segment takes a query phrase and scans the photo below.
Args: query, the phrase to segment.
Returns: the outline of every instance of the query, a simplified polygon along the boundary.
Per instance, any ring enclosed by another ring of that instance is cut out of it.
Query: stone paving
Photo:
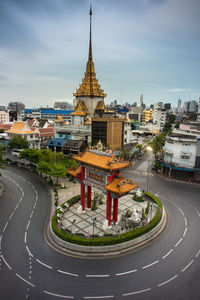
[[[73,233],[79,233],[84,235],[89,236],[93,234],[97,235],[102,236],[106,233],[110,234],[117,234],[121,233],[126,232],[126,228],[122,230],[122,227],[117,224],[112,223],[112,227],[106,230],[106,232],[103,229],[103,225],[105,221],[106,217],[106,198],[104,195],[103,204],[97,204],[97,210],[93,211],[90,209],[86,209],[84,213],[78,211],[80,207],[80,202],[72,206],[65,212],[64,212],[62,217],[61,222],[62,227],[69,230]],[[137,202],[133,201],[131,193],[119,199],[118,216],[118,220],[120,219],[120,215],[125,212],[126,209],[136,209],[140,214],[142,211],[142,209],[145,209],[147,205],[147,201],[141,202]],[[65,185],[68,188],[59,190],[59,205],[60,205],[67,200],[80,193],[80,186],[78,183],[66,182]],[[150,218],[154,216],[156,209],[154,205],[152,211]]]

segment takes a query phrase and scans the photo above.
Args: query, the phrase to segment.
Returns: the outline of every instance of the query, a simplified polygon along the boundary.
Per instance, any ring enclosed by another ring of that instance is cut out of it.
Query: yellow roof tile
[[[137,183],[133,183],[129,180],[126,180],[122,177],[114,177],[112,182],[106,185],[105,189],[110,191],[111,192],[115,193],[119,195],[125,194],[138,187],[139,185]]]
[[[112,171],[110,170],[113,170],[122,169],[129,166],[130,165],[129,162],[125,161],[122,161],[116,158],[117,157],[113,154],[111,155],[107,155],[104,153],[99,151],[98,153],[93,151],[88,150],[81,156],[74,156],[73,158],[78,161],[83,163],[97,167],[103,169]]]

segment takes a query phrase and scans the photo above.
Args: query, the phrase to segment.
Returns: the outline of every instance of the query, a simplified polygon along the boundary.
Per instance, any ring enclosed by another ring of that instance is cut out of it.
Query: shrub
[[[94,197],[92,201],[91,211],[92,210],[93,211],[97,209],[97,197]]]

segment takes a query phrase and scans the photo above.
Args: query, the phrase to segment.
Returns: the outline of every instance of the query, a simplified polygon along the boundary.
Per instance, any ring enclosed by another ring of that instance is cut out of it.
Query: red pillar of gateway
[[[114,198],[113,211],[113,221],[116,222],[117,222],[118,216],[118,198]]]
[[[81,201],[82,211],[85,211],[85,186],[83,180],[84,182],[85,176],[85,169],[82,165],[81,167]]]
[[[108,226],[111,226],[111,216],[112,204],[112,200],[111,195],[109,191],[107,191],[107,199],[106,214],[106,218],[108,221]]]
[[[87,208],[91,208],[91,186],[88,186],[87,193]]]

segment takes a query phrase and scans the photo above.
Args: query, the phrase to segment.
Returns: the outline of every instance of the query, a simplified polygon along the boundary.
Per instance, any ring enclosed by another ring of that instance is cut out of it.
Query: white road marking
[[[141,293],[146,292],[151,290],[151,288],[146,288],[148,289],[140,290],[135,292],[127,293],[123,294],[123,296],[126,296],[133,295]]]
[[[159,284],[158,283],[158,287],[162,286],[168,283],[178,277],[177,273],[176,275],[166,281]]]
[[[30,257],[31,255],[33,258],[33,255],[30,251],[27,245],[26,246],[27,251]]]
[[[5,259],[3,255],[4,254],[1,255],[4,262],[11,271],[12,269]]]
[[[84,275],[87,277],[96,277],[94,278],[99,277],[108,277],[111,275],[107,274],[103,275],[91,274],[92,275],[88,274],[90,275]]]
[[[3,233],[8,225],[8,221],[3,229]]]
[[[27,234],[27,231],[26,230],[24,237],[24,241],[26,245]]]
[[[142,269],[145,269],[154,265],[158,263],[160,261],[158,260],[148,265],[142,267]]]
[[[72,276],[78,277],[80,275],[76,274],[75,274],[67,272],[61,270],[57,270],[57,272],[61,272],[60,273]]]
[[[18,203],[15,208],[14,210],[15,212],[18,207],[19,205],[19,203]]]
[[[35,285],[31,283],[22,277],[18,274],[16,273],[17,278],[18,277],[25,282],[33,287],[35,287]]]
[[[168,253],[163,256],[162,259],[165,259],[173,250],[172,248]]]
[[[2,246],[1,245],[2,239],[2,235],[0,235],[0,251]]]
[[[183,237],[185,237],[187,231],[187,227],[186,226],[184,233],[183,232]]]
[[[188,269],[190,265],[195,261],[193,260],[191,260],[189,264],[188,262],[188,265],[184,268],[180,271],[183,272],[187,269]]]
[[[29,219],[26,229],[27,231],[30,225],[30,220]]]
[[[52,269],[52,267],[42,262],[38,259],[36,259],[37,262],[50,269]]]
[[[50,295],[62,298],[70,299],[74,299],[74,297],[73,296],[69,296],[61,295],[49,292],[44,290],[43,292]]]
[[[9,220],[11,220],[12,216],[13,218],[14,212],[12,212],[11,216],[10,214]]]
[[[129,274],[137,271],[137,269],[133,269],[135,270],[126,271],[128,272],[118,273],[114,275],[119,276]]]
[[[180,243],[182,240],[182,238],[180,238],[180,239],[175,245],[176,248]]]
[[[115,296],[113,295],[109,295],[105,296],[88,296],[82,297],[85,299],[105,299],[112,298]]]
[[[178,208],[179,210],[182,214],[184,217],[184,213],[181,208]]]
[[[35,201],[35,203],[33,207],[33,211],[35,208],[37,203]]]
[[[186,217],[184,217],[185,223],[186,228],[187,226],[187,221]]]
[[[32,218],[34,211],[32,210],[30,217],[30,220]]]
[[[200,217],[200,213],[197,209],[198,216]]]
[[[196,258],[199,256],[200,252],[200,249],[196,255]]]

